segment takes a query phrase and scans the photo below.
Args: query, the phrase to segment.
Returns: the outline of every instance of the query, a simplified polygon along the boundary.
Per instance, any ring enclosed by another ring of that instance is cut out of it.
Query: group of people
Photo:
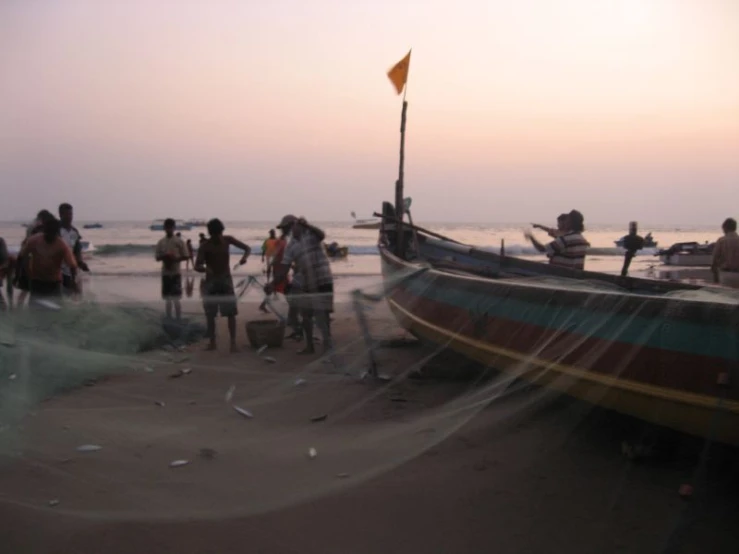
[[[315,353],[313,329],[315,320],[321,334],[324,350],[329,351],[332,346],[329,314],[333,311],[333,277],[328,259],[322,245],[326,233],[301,218],[286,214],[277,226],[280,236],[273,231],[263,245],[261,258],[267,265],[267,283],[264,288],[266,297],[260,308],[264,312],[270,295],[280,293],[286,296],[289,307],[287,322],[292,331],[288,338],[306,341],[306,346],[299,352],[305,354]],[[237,299],[231,274],[230,247],[244,251],[238,265],[244,265],[252,251],[250,247],[232,236],[225,234],[225,227],[219,219],[211,219],[207,224],[208,237],[201,233],[194,265],[196,271],[204,274],[201,291],[207,324],[208,350],[216,350],[216,318],[219,314],[227,318],[231,352],[237,351],[236,334]],[[161,290],[167,317],[181,319],[182,278],[180,268],[181,262],[192,259],[192,251],[176,232],[176,225],[174,219],[167,219],[164,224],[165,236],[156,244],[155,259],[162,263]]]
[[[22,307],[30,296],[30,304],[36,304],[40,301],[57,299],[63,296],[72,296],[80,293],[80,285],[77,276],[79,270],[90,271],[82,256],[81,235],[73,224],[73,207],[68,203],[63,203],[58,208],[58,219],[49,210],[41,210],[34,221],[27,226],[27,232],[17,256],[11,256],[3,239],[0,239],[0,282],[6,279],[7,304],[0,291],[0,308],[14,307]],[[21,290],[17,302],[13,302],[13,288]]]
[[[583,270],[587,251],[590,245],[583,235],[584,229],[584,217],[579,211],[574,210],[561,214],[557,219],[557,228],[551,228],[537,223],[532,226],[548,233],[553,240],[545,244],[540,242],[530,233],[525,233],[526,237],[538,251],[544,253],[548,258],[550,264],[573,269]],[[737,234],[737,221],[733,218],[727,218],[722,225],[723,236],[718,239],[713,249],[711,269],[714,283],[733,288],[739,288],[739,234]],[[625,241],[626,258],[622,275],[626,275],[629,263],[635,252],[644,246],[645,239],[637,235],[636,222],[631,222],[630,232]]]

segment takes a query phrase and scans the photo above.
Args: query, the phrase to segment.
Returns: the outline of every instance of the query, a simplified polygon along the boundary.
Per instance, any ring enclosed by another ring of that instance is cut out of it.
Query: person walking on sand
[[[731,218],[727,218],[722,224],[722,228],[724,235],[717,240],[713,250],[711,269],[714,277],[714,282],[732,288],[739,288],[739,236],[737,233],[737,223],[735,219]]]
[[[59,206],[58,210],[60,223],[60,235],[62,239],[72,251],[76,261],[78,268],[85,272],[89,272],[89,268],[82,258],[81,237],[79,232],[73,225],[73,207],[68,203],[64,203]],[[66,295],[72,295],[80,292],[79,283],[74,283],[71,273],[71,270],[65,262],[62,266],[62,292]]]
[[[212,219],[208,222],[207,227],[210,238],[201,244],[198,251],[194,270],[205,274],[205,280],[202,287],[204,308],[207,322],[207,336],[209,340],[207,350],[216,350],[216,340],[215,319],[218,314],[227,318],[230,341],[230,352],[237,352],[236,339],[236,316],[238,312],[236,296],[234,290],[230,264],[230,246],[234,246],[244,251],[239,265],[245,264],[251,251],[249,246],[229,235],[224,235],[225,227],[219,219]]]
[[[165,314],[168,319],[172,319],[172,308],[174,307],[176,320],[181,320],[182,283],[180,269],[180,263],[188,259],[188,254],[184,243],[181,238],[175,236],[175,219],[169,218],[164,221],[165,236],[156,244],[155,257],[156,261],[162,262],[161,283],[161,294],[165,304]]]
[[[192,244],[192,240],[187,238],[186,242],[186,246],[188,254],[188,259],[186,262],[186,270],[188,270],[191,263],[194,269],[195,264],[194,251]]]
[[[31,305],[42,299],[52,298],[56,299],[62,297],[62,267],[65,263],[70,269],[72,286],[74,287],[77,273],[77,264],[72,251],[60,235],[60,224],[58,220],[52,217],[44,222],[42,232],[35,234],[28,238],[18,255],[27,260]]]

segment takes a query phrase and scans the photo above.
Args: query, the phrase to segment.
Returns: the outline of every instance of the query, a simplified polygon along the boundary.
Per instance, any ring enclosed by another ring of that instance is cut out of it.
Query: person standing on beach
[[[23,307],[30,290],[30,282],[27,257],[23,256],[19,253],[16,259],[14,277],[14,285],[21,291],[19,295],[16,307]],[[36,217],[30,224],[26,226],[26,234],[25,238],[21,244],[21,250],[30,237],[43,231],[44,222],[55,218],[50,211],[44,209],[39,211]]]
[[[77,264],[72,251],[60,235],[60,224],[58,220],[52,217],[44,222],[42,232],[33,235],[27,239],[18,256],[25,258],[27,262],[31,303],[39,299],[52,298],[62,298],[62,267],[64,263],[70,268],[72,286],[75,286]]]
[[[322,336],[325,354],[332,349],[330,322],[330,314],[333,310],[333,277],[328,258],[322,244],[325,234],[322,230],[310,224],[303,218],[299,218],[292,226],[293,243],[286,249],[281,262],[281,274],[294,263],[302,281],[303,293],[300,297],[300,306],[306,345],[300,354],[315,354],[313,339],[313,321],[314,317]]]
[[[714,247],[711,268],[714,278],[714,282],[733,288],[739,288],[739,236],[737,233],[737,223],[735,219],[731,218],[727,218],[722,224],[722,228],[724,235],[718,239]]]
[[[189,269],[189,266],[191,263],[194,269],[195,261],[194,256],[194,252],[191,239],[187,239],[186,244],[186,246],[189,258],[186,262],[186,270]]]
[[[157,243],[155,254],[156,261],[162,262],[161,285],[161,293],[165,303],[165,312],[168,319],[172,318],[172,308],[174,307],[176,319],[181,320],[181,309],[182,283],[180,269],[180,263],[188,259],[188,254],[184,242],[174,234],[176,225],[174,219],[169,218],[164,221],[165,236]]]
[[[289,233],[289,229],[281,228],[281,236],[275,239],[274,253],[271,260],[271,265],[276,268],[281,262],[288,243]],[[259,310],[265,313],[269,313],[266,307],[269,294],[275,294],[280,293],[286,296],[290,285],[288,274],[284,274],[279,281],[275,280],[270,289],[270,293],[265,292],[266,296],[264,300],[259,306]],[[269,285],[270,275],[268,271],[267,281]],[[268,288],[266,284],[265,289]]]
[[[79,231],[72,225],[73,219],[73,207],[68,203],[64,203],[59,206],[58,210],[60,222],[60,235],[62,239],[72,251],[76,261],[78,268],[85,272],[89,272],[89,268],[82,258],[81,237]],[[74,282],[71,270],[65,262],[62,266],[62,292],[67,295],[72,295],[80,292],[79,284]]]
[[[277,246],[276,234],[274,229],[270,229],[268,238],[263,242],[261,259],[262,263],[266,263],[266,269],[267,281],[269,281],[271,276],[273,261]]]
[[[303,292],[302,281],[297,264],[286,264],[283,259],[288,251],[299,247],[295,238],[292,234],[292,230],[297,218],[293,215],[285,215],[277,226],[280,230],[285,244],[283,249],[277,254],[273,266],[273,281],[264,286],[264,293],[269,295],[283,287],[287,302],[289,307],[287,319],[287,324],[293,332],[285,338],[301,341],[303,337],[303,330],[300,317],[301,296]],[[288,278],[291,268],[293,272],[292,279]]]
[[[234,290],[230,264],[230,246],[234,246],[244,251],[239,265],[245,264],[251,251],[249,246],[229,235],[224,235],[225,227],[219,219],[212,219],[208,222],[207,227],[210,238],[201,244],[198,250],[195,266],[195,270],[206,275],[202,290],[204,294],[204,307],[207,323],[207,335],[210,340],[206,350],[216,350],[216,342],[215,319],[219,312],[221,316],[227,317],[231,352],[237,352],[236,339],[236,330],[237,300]]]

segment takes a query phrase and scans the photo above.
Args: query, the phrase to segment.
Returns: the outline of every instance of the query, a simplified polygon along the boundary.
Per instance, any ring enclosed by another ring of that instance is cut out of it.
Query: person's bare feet
[[[238,347],[235,343],[232,343],[230,346],[230,352],[233,353],[237,353],[240,351]]]

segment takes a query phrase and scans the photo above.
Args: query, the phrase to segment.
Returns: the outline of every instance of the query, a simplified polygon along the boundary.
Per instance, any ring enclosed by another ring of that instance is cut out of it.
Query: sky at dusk
[[[227,220],[273,220],[290,211],[315,220],[346,220],[352,210],[365,217],[392,197],[397,172],[401,101],[385,73],[413,47],[407,93],[406,195],[412,197],[415,220],[489,222],[552,220],[561,212],[578,207],[588,222],[617,223],[635,219],[651,223],[708,224],[739,216],[739,0],[447,0],[350,2],[346,0],[205,1],[1,0],[0,11],[0,220],[27,220],[37,211],[69,200],[80,220],[138,220],[219,216]]]

